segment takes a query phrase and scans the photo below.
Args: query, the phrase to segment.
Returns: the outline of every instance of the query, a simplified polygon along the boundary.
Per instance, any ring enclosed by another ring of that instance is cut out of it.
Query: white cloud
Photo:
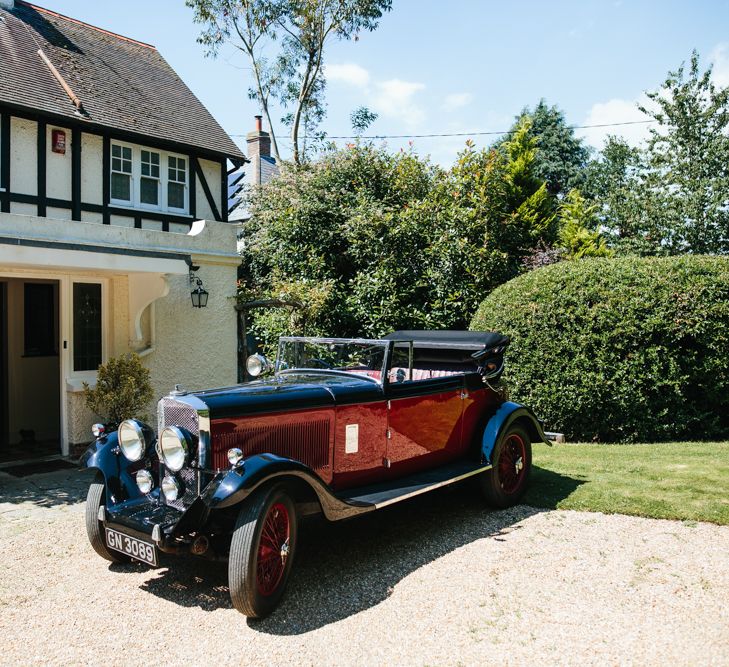
[[[360,88],[364,88],[368,86],[370,82],[370,74],[366,69],[354,63],[345,63],[339,64],[325,65],[325,76],[328,80],[340,82]]]
[[[446,96],[443,103],[443,109],[447,112],[452,112],[466,106],[471,103],[473,96],[469,93],[454,93]]]
[[[375,83],[370,102],[373,109],[384,116],[400,120],[407,129],[413,129],[422,124],[425,118],[425,111],[414,99],[417,93],[425,89],[425,85],[421,83],[405,81],[398,79],[391,80]]]
[[[614,126],[615,123],[626,123],[649,120],[649,118],[638,109],[638,103],[645,105],[648,101],[644,95],[638,100],[629,100],[617,98],[594,104],[590,110],[582,125],[601,125],[605,127],[595,127],[577,130],[576,134],[584,138],[586,142],[596,148],[601,149],[608,135],[616,135],[622,137],[632,146],[636,146],[648,137],[650,124],[646,123],[623,125]]]
[[[709,59],[713,67],[712,78],[715,85],[722,87],[729,86],[729,43],[724,42],[717,45],[710,54]]]

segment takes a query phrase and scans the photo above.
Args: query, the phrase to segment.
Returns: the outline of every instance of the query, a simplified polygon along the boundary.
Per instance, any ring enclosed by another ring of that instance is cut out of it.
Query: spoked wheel
[[[294,503],[284,488],[280,486],[258,492],[245,501],[240,511],[232,537],[229,560],[229,583],[231,599],[236,609],[248,617],[260,618],[272,613],[283,595],[292,564],[296,544],[297,521]]]
[[[103,475],[99,472],[90,486],[88,491],[85,512],[85,521],[88,539],[92,547],[98,555],[107,560],[116,563],[127,563],[132,560],[123,554],[107,547],[103,525],[98,519],[100,505],[105,504],[105,483]]]
[[[493,468],[480,476],[481,487],[488,503],[495,507],[504,508],[517,504],[525,493],[531,470],[532,456],[530,439],[528,434],[521,426],[512,426],[503,436],[495,447],[492,458]]]

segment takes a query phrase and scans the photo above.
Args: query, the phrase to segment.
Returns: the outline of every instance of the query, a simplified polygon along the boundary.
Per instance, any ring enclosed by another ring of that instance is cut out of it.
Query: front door
[[[0,428],[0,464],[60,454],[60,380],[59,341],[59,280],[9,277],[3,280],[0,302],[0,331],[2,335],[0,346],[0,414],[2,421]]]
[[[8,441],[8,387],[7,364],[7,343],[8,339],[7,318],[7,282],[0,282],[0,452],[4,451],[7,447]]]
[[[405,475],[453,460],[459,456],[462,450],[462,435],[461,431],[463,404],[464,375],[459,374],[442,377],[389,382],[387,389],[388,405],[388,428],[387,455],[392,476]]]

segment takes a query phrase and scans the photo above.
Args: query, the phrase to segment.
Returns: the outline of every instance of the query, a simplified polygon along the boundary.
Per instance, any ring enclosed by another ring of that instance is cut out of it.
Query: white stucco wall
[[[46,186],[47,196],[51,198],[70,200],[72,196],[71,180],[72,168],[72,134],[70,129],[58,126],[48,125],[46,141],[47,145],[47,169]],[[55,129],[65,132],[66,138],[66,154],[52,153],[52,131]],[[70,211],[60,211],[56,209],[48,209],[47,213],[48,217],[59,217],[63,219],[71,219]]]
[[[81,202],[101,205],[103,201],[103,141],[100,136],[82,132],[81,173]]]
[[[10,192],[32,195],[37,194],[37,122],[11,116],[10,129],[11,160],[10,177]]]
[[[221,210],[220,203],[221,188],[220,185],[221,173],[221,167],[219,163],[199,158],[199,162],[209,188],[219,212]],[[197,217],[200,219],[214,219],[213,212],[209,204],[203,188],[198,177],[196,180],[196,199]]]

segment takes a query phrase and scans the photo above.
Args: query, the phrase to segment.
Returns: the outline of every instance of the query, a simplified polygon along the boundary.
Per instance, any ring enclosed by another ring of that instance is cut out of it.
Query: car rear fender
[[[122,453],[119,447],[117,432],[114,431],[99,438],[93,442],[79,460],[79,467],[99,471],[103,474],[107,490],[107,501],[110,506],[129,500],[144,497],[136,483],[134,473],[147,466],[148,461],[155,460],[154,449],[155,441],[151,443],[142,459],[136,462],[130,462]]]
[[[317,497],[325,516],[330,520],[337,520],[375,509],[371,506],[346,503],[337,498],[330,489],[316,474],[311,468],[297,461],[272,454],[260,454],[246,459],[242,464],[213,480],[205,490],[202,497],[211,510],[226,509],[244,502],[249,495],[264,484],[278,481],[295,480],[299,483],[305,483]]]
[[[509,401],[502,403],[486,424],[483,435],[481,449],[484,462],[491,463],[493,451],[501,436],[513,425],[518,424],[526,430],[533,442],[537,441],[550,444],[545,435],[541,424],[532,411],[527,407],[517,403]]]

